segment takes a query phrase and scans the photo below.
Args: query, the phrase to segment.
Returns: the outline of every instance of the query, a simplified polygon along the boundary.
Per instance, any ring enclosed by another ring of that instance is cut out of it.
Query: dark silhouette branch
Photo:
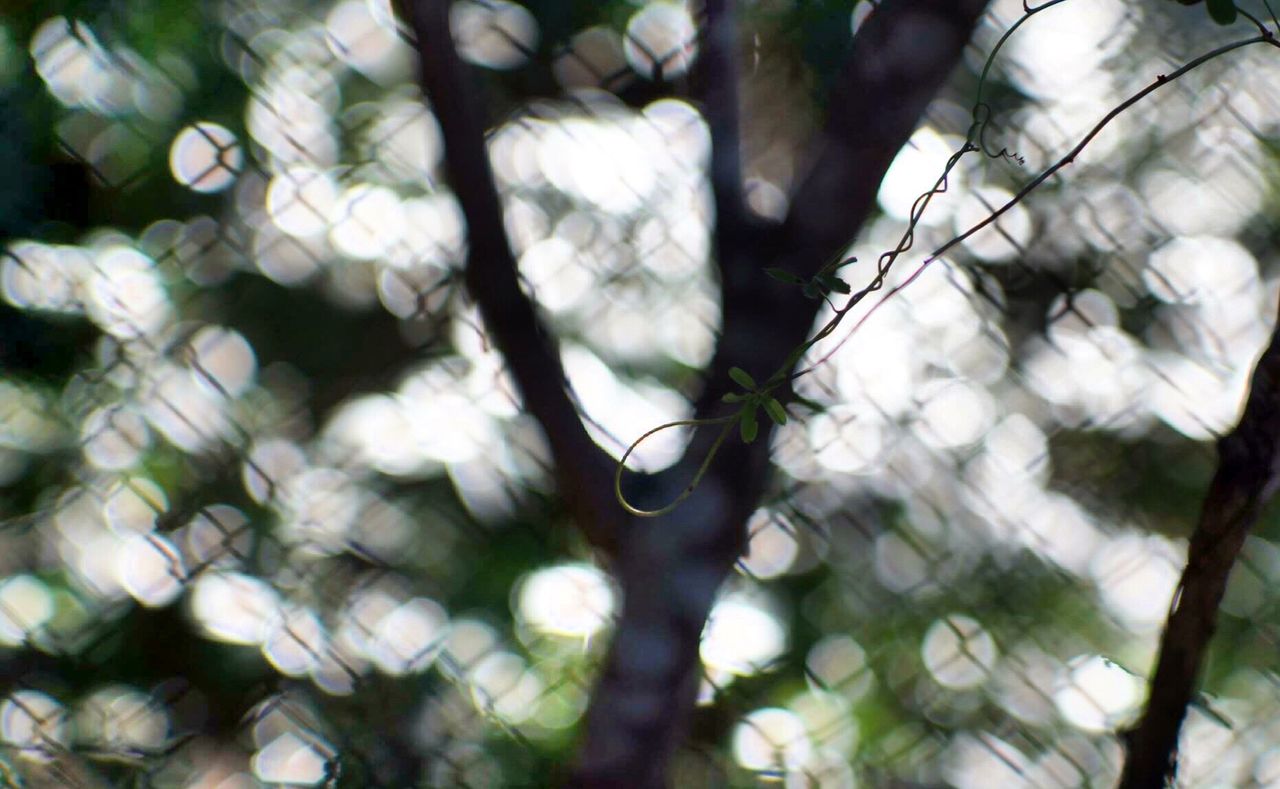
[[[782,268],[807,279],[836,257],[858,233],[873,209],[881,181],[894,157],[915,131],[926,109],[958,62],[987,4],[986,0],[885,0],[861,26],[830,98],[828,121],[812,143],[811,168],[794,193],[783,225],[765,229],[740,250],[723,285],[722,332],[697,412],[698,418],[713,418],[723,411],[719,398],[735,389],[727,374],[732,367],[742,367],[758,380],[768,380],[810,333],[818,304],[804,297],[799,288],[774,281],[761,272],[766,265]],[[690,454],[701,457],[715,437],[709,434],[696,440]]]
[[[742,177],[740,131],[736,25],[733,0],[706,0],[703,45],[697,73],[703,112],[709,126],[711,145],[709,176],[715,212],[715,229],[714,248],[723,279],[731,276],[724,268],[735,256],[735,245],[740,244],[746,219]]]
[[[727,373],[735,365],[766,382],[810,332],[818,307],[796,288],[770,279],[762,269],[777,265],[798,273],[815,273],[852,238],[869,215],[885,171],[958,61],[986,5],[985,0],[889,0],[862,27],[830,106],[832,116],[819,140],[814,172],[801,186],[786,224],[773,226],[747,221],[732,225],[742,202],[736,195],[737,150],[726,142],[737,134],[724,90],[706,97],[714,140],[712,180],[717,202],[717,250],[722,276],[722,328],[696,416],[709,421],[729,413],[720,396],[738,388]],[[762,419],[758,438],[748,445],[734,436],[720,446],[699,484],[677,508],[658,517],[634,521],[620,537],[614,570],[625,596],[621,616],[584,723],[585,740],[570,784],[583,787],[664,787],[666,767],[683,738],[701,676],[700,637],[718,590],[746,546],[746,524],[769,484],[771,421]],[[674,499],[694,477],[721,431],[719,424],[696,432],[681,462],[651,481],[652,503],[662,505]],[[728,23],[726,6],[708,2],[708,24]],[[731,50],[709,30],[709,57],[724,57]],[[728,64],[708,63],[703,68],[727,74]]]
[[[917,127],[924,112],[958,62],[987,3],[982,0],[886,0],[866,19],[854,39],[852,51],[832,92],[826,124],[815,142],[811,167],[795,191],[783,230],[788,249],[797,244],[805,249],[808,267],[795,273],[809,276],[853,239],[870,212],[889,164]]]
[[[1190,541],[1187,560],[1161,640],[1156,668],[1151,678],[1148,703],[1141,721],[1124,736],[1128,753],[1120,785],[1121,789],[1160,789],[1175,776],[1179,733],[1216,624],[1217,612],[1231,571],[1245,540],[1280,483],[1280,321],[1255,367],[1246,406],[1237,426],[1217,443],[1219,463],[1203,503],[1201,515]]]
[[[561,491],[586,537],[596,546],[611,552],[622,513],[611,495],[613,460],[590,438],[567,389],[566,378],[557,345],[519,284],[518,267],[506,235],[504,218],[485,144],[485,125],[474,85],[457,53],[450,33],[448,0],[414,0],[406,5],[415,35],[423,89],[432,105],[443,135],[448,180],[467,220],[468,251],[465,278],[469,293],[476,302],[487,329],[511,373],[528,412],[538,420],[547,438]]]

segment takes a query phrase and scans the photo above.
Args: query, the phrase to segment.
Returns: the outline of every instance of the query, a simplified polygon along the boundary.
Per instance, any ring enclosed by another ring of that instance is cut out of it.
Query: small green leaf
[[[739,393],[727,393],[721,397],[721,401],[727,403],[735,403],[746,399],[746,396]]]
[[[777,399],[770,397],[765,399],[764,403],[764,407],[768,415],[774,423],[780,426],[785,425],[788,419],[786,410]]]
[[[752,443],[756,438],[758,434],[758,422],[754,407],[743,410],[740,422],[740,434],[744,443]]]
[[[805,297],[811,299],[818,299],[823,295],[817,283],[813,281],[805,282],[802,292]]]
[[[1233,0],[1206,0],[1206,7],[1211,18],[1220,25],[1229,25],[1235,22],[1237,17],[1237,9]]]
[[[845,294],[851,293],[851,286],[833,274],[820,274],[817,278],[821,284],[827,291]]]
[[[777,267],[771,267],[764,270],[767,275],[774,279],[784,283],[795,285],[800,285],[804,283],[803,279],[790,271]]]
[[[745,389],[753,391],[757,389],[757,385],[752,376],[740,367],[731,367],[728,373],[731,379],[736,383]]]

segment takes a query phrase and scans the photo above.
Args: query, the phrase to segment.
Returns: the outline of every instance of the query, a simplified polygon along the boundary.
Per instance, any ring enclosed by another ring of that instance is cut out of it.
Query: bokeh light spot
[[[994,639],[976,620],[964,615],[953,615],[932,624],[926,632],[922,645],[922,654],[926,668],[939,684],[952,689],[965,689],[977,686],[987,681],[995,664],[998,653]]]
[[[624,42],[624,52],[627,61],[635,71],[650,79],[679,77],[689,69],[697,53],[697,31],[691,16],[683,5],[669,2],[654,2],[646,5],[635,13],[628,22]]]
[[[608,580],[599,569],[587,564],[567,564],[540,569],[528,576],[520,585],[518,595],[518,613],[527,624],[540,632],[573,638],[590,638],[609,624],[614,608],[614,595]]]
[[[177,182],[197,192],[210,193],[221,191],[232,184],[243,167],[243,154],[236,137],[230,130],[218,124],[210,122],[199,122],[180,131],[171,145],[169,159],[170,170]]]
[[[16,575],[0,582],[0,645],[15,646],[23,643],[51,619],[55,611],[53,598],[47,586],[39,579],[30,575]]]

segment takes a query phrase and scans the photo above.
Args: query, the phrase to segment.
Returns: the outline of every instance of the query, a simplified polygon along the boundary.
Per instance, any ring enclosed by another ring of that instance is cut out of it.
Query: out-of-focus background
[[[540,786],[566,764],[618,600],[552,493],[546,452],[461,286],[465,221],[442,176],[440,131],[414,80],[414,54],[388,0],[10,1],[0,7],[0,772],[5,786],[144,786],[237,789],[260,786]],[[1113,122],[1078,159],[997,224],[956,248],[885,305],[798,387],[827,410],[793,419],[775,435],[775,490],[752,520],[750,550],[714,610],[701,647],[707,673],[692,733],[674,768],[676,785],[1048,787],[1109,786],[1121,760],[1116,730],[1132,722],[1213,462],[1212,439],[1235,424],[1251,365],[1275,321],[1280,59],[1265,47],[1235,51],[1165,88]],[[708,129],[686,87],[699,53],[699,12],[674,3],[459,0],[452,13],[459,50],[477,69],[493,127],[488,142],[522,276],[560,336],[568,375],[599,440],[618,454],[645,429],[687,416],[716,336],[719,310],[709,244]],[[925,216],[889,284],[903,281],[927,252],[998,207],[1129,94],[1234,33],[1175,3],[1070,0],[1034,16],[1007,43],[982,92],[992,111],[985,143],[1017,156],[966,156]],[[1267,518],[1233,575],[1201,695],[1184,730],[1184,786],[1280,787],[1280,525]],[[758,0],[741,4],[744,169],[752,209],[780,217],[865,3]],[[999,35],[1026,12],[1018,0],[996,0],[954,80],[891,168],[844,279],[862,286],[970,128],[979,72]],[[675,460],[685,436],[668,430],[640,447],[637,465],[655,470]]]

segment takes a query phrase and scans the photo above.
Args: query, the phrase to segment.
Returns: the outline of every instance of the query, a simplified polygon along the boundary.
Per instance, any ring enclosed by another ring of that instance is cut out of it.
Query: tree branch
[[[1280,317],[1269,344],[1255,366],[1246,407],[1236,427],[1218,442],[1219,463],[1204,501],[1200,518],[1190,542],[1187,561],[1161,641],[1156,668],[1151,678],[1147,708],[1137,727],[1123,734],[1128,753],[1120,785],[1121,789],[1160,789],[1175,774],[1179,733],[1216,623],[1217,612],[1232,569],[1245,540],[1280,483],[1280,326]]]
[[[733,0],[705,0],[705,32],[698,72],[704,114],[707,119],[711,137],[710,178],[716,219],[714,243],[717,261],[721,268],[722,279],[732,276],[726,270],[727,263],[734,258],[734,244],[740,244],[746,217],[742,183],[737,52]]]
[[[956,66],[988,0],[884,0],[860,28],[830,98],[827,122],[812,144],[811,168],[794,193],[786,221],[739,250],[734,275],[723,283],[723,327],[705,390],[699,402],[698,418],[710,418],[720,413],[720,397],[734,389],[727,370],[740,366],[759,380],[767,380],[809,333],[818,304],[803,297],[798,288],[771,280],[761,272],[765,266],[777,266],[807,279],[838,255],[859,231],[872,212],[881,181],[895,155],[910,138],[931,101]],[[696,457],[705,452],[712,437],[705,437],[690,449]]]
[[[815,152],[810,168],[793,195],[783,231],[788,242],[812,250],[808,270],[796,274],[810,274],[842,250],[859,231],[873,207],[883,176],[892,160],[917,127],[924,112],[958,62],[987,4],[986,0],[885,0],[864,22],[854,39],[852,51],[832,92],[826,125],[813,145]]]
[[[526,409],[537,419],[547,437],[560,488],[580,528],[594,545],[611,552],[622,514],[612,496],[612,459],[592,441],[567,391],[566,377],[557,347],[530,299],[520,290],[517,265],[506,234],[503,214],[485,144],[485,126],[472,84],[457,53],[450,33],[448,0],[415,0],[408,4],[415,36],[423,90],[433,107],[442,132],[448,179],[467,220],[468,252],[464,281],[520,392]]]
[[[859,228],[869,213],[885,170],[956,63],[985,5],[985,0],[889,0],[863,27],[832,103],[832,117],[820,140],[815,172],[802,187],[787,224],[770,228],[758,223],[724,224],[733,212],[717,210],[717,235],[722,277],[722,330],[696,415],[703,420],[723,415],[722,395],[735,389],[727,371],[736,365],[764,382],[785,362],[810,331],[818,306],[795,288],[769,279],[762,269],[775,264],[798,272],[816,272]],[[746,523],[766,491],[770,466],[770,420],[760,420],[760,433],[751,445],[731,437],[719,449],[699,484],[680,506],[661,516],[632,523],[622,535],[614,571],[625,594],[617,629],[584,721],[585,741],[569,785],[577,787],[664,787],[668,762],[682,740],[700,679],[700,636],[718,590],[746,546]],[[680,463],[648,482],[637,504],[666,504],[684,489],[716,441],[720,426],[698,430]],[[711,179],[718,203],[732,199],[727,139],[737,129],[727,113],[725,92],[708,98],[706,111],[716,137]],[[727,22],[713,11],[726,6],[708,1],[709,26]],[[713,59],[730,55],[716,45],[708,44]],[[728,65],[703,64],[711,72]]]

